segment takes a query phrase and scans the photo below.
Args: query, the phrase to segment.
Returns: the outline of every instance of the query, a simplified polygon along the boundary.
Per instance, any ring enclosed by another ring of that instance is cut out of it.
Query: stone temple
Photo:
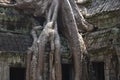
[[[88,52],[90,55],[90,62],[91,64],[89,68],[90,72],[90,80],[120,80],[120,1],[118,0],[76,0],[76,4],[78,4],[80,10],[84,16],[87,21],[95,26],[95,30],[91,32],[85,33],[83,35]],[[12,8],[0,7],[0,80],[25,80],[26,62],[26,54],[28,49],[32,44],[33,39],[32,38],[30,33],[31,25],[33,25],[31,21],[31,18],[33,21],[33,17],[32,17],[28,15],[24,15],[20,12]],[[73,70],[73,69],[71,61],[69,49],[67,45],[67,41],[63,38],[61,36],[61,40],[62,48],[61,46],[62,56],[62,76],[63,80],[72,80]],[[0,3],[7,3],[11,4],[14,3],[14,0],[10,1],[11,0],[0,0]],[[46,48],[45,60],[47,60],[47,53],[49,50],[49,48]],[[42,21],[44,21],[44,17],[39,20],[40,21],[42,25]],[[35,18],[33,22],[38,23],[36,20],[39,18]],[[49,64],[45,63],[46,67]],[[47,80],[47,76],[46,79]]]

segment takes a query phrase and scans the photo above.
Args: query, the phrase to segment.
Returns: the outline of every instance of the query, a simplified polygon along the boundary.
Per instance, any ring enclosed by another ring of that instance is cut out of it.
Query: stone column
[[[119,70],[118,75],[118,80],[120,80],[120,47],[116,46],[115,49],[116,49],[116,53],[118,57],[118,66]]]
[[[105,59],[104,62],[104,72],[105,80],[110,80],[110,73],[109,75],[110,69],[110,56],[108,55],[109,56],[105,56],[104,59]]]
[[[9,80],[9,68],[8,64],[3,61],[0,61],[0,80]]]

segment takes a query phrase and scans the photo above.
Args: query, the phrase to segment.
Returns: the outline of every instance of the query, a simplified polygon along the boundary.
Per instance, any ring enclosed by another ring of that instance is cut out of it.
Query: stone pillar
[[[0,80],[9,80],[9,68],[8,64],[3,61],[0,61]]]
[[[115,47],[118,58],[118,66],[119,70],[118,75],[118,80],[120,80],[120,47],[117,46]]]
[[[104,72],[105,80],[110,80],[110,73],[109,75],[110,69],[110,56],[108,55],[109,56],[105,56],[104,60],[105,58],[104,63]]]
[[[120,80],[120,55],[118,55],[119,62],[118,67],[119,65],[119,69],[118,80]]]

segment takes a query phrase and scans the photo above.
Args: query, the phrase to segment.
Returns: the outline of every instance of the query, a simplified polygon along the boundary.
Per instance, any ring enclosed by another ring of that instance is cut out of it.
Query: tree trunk
[[[82,73],[81,68],[82,70],[81,61],[81,53],[80,46],[79,35],[78,31],[77,26],[73,12],[72,7],[70,4],[69,0],[63,0],[62,7],[63,21],[64,23],[62,24],[66,27],[64,27],[67,31],[66,30],[67,37],[66,35],[68,42],[68,43],[70,47],[71,52],[73,56],[74,64],[75,76],[74,80],[80,80],[81,78],[81,73],[82,75],[81,71]]]
[[[77,25],[76,22],[77,24],[75,17],[74,13],[73,15],[74,12],[72,8],[72,5],[71,5],[69,0],[63,0],[62,7],[62,17],[63,15],[62,19],[64,28],[61,28],[67,30],[63,32],[65,35],[68,41],[69,46],[72,54],[73,56],[74,65],[75,75],[74,80],[88,80],[83,78],[82,79],[82,65],[84,68],[85,67],[87,67],[87,65],[84,65],[84,66],[82,64],[82,61],[85,61],[82,59],[86,59],[84,58],[88,56],[88,55],[85,44],[84,45],[84,41],[81,35],[82,34],[79,34]],[[88,77],[88,69],[86,73],[85,72],[86,76],[83,77]]]

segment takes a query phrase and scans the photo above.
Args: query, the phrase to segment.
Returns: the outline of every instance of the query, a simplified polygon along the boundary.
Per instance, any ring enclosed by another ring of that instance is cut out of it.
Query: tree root
[[[78,31],[79,31],[78,28],[77,22],[75,14],[73,13],[77,12],[78,14],[77,10],[74,12],[74,10],[73,10],[75,6],[76,5],[72,6],[73,3],[74,5],[73,1],[71,5],[71,2],[70,1],[72,0],[63,0],[62,7],[62,17],[63,15],[62,21],[64,22],[63,25],[65,27],[63,27],[66,31],[62,33],[65,33],[65,37],[67,38],[70,49],[71,52],[73,56],[74,66],[74,71],[75,73],[74,80],[82,80],[82,69],[83,65],[82,67],[82,62],[85,57],[84,55],[88,55],[87,52],[85,44],[83,39],[81,35]],[[83,17],[79,18],[82,19],[82,18]],[[80,14],[79,16],[81,16]]]

